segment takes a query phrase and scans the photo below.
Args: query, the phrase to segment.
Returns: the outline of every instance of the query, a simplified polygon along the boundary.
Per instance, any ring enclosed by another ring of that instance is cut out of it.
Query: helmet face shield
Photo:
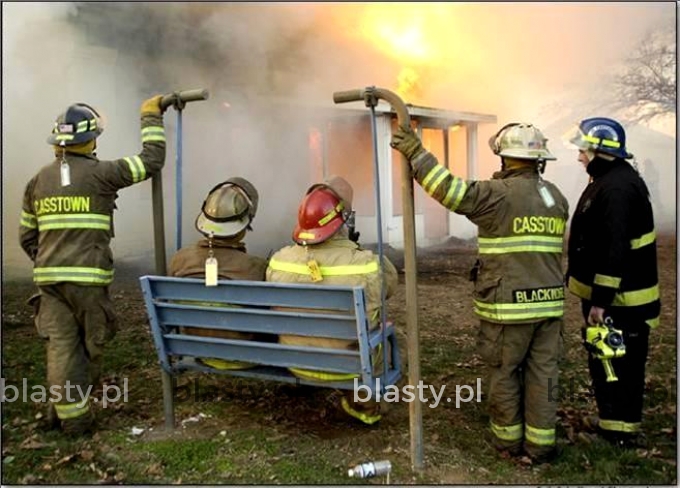
[[[582,150],[584,151],[592,148],[591,144],[587,142],[585,134],[582,131],[579,126],[573,126],[562,135],[561,139],[566,148],[573,149]]]
[[[619,123],[612,119],[601,117],[596,117],[583,120],[575,127],[565,133],[562,139],[568,145],[584,151],[590,150],[596,153],[600,153],[624,159],[629,159],[633,157],[626,149],[626,137],[624,129]]]

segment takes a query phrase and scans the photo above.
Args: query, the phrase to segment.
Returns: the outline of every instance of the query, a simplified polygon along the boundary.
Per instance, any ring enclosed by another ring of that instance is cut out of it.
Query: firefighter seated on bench
[[[324,285],[360,285],[365,287],[367,314],[375,328],[380,325],[381,293],[381,277],[378,256],[371,251],[361,249],[357,243],[358,235],[353,228],[352,198],[353,192],[351,185],[341,177],[332,177],[325,182],[309,188],[298,209],[298,221],[292,236],[296,244],[281,249],[271,257],[265,278],[271,282],[306,283]],[[341,405],[344,411],[353,417],[369,425],[381,420],[380,405],[376,402],[353,402],[354,392],[350,390],[341,398]],[[280,335],[279,342],[283,344],[352,349],[358,348],[358,342],[327,338],[314,338],[291,335]],[[358,375],[297,369],[291,368],[291,372],[301,378],[322,381],[338,381],[353,380]],[[397,268],[385,257],[383,261],[386,287],[386,299],[393,294],[398,284]],[[380,374],[383,366],[382,354],[375,354],[372,359],[375,366],[374,374]]]
[[[205,237],[194,244],[181,249],[172,257],[169,268],[169,276],[209,279],[212,272],[218,279],[264,281],[267,263],[265,259],[248,254],[243,240],[248,230],[252,230],[251,224],[256,214],[258,203],[258,191],[248,180],[238,177],[233,177],[217,185],[210,190],[195,221],[196,229]],[[243,340],[252,340],[256,338],[256,334],[211,329],[187,327],[183,329],[184,333],[201,336]],[[198,361],[217,369],[244,369],[254,366],[248,363],[211,358],[203,358]]]

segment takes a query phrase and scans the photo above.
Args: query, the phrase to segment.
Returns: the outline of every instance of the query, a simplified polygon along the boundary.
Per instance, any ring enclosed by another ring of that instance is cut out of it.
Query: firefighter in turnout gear
[[[602,361],[589,353],[589,368],[600,418],[586,422],[608,440],[621,445],[634,445],[641,428],[645,375],[650,329],[659,325],[660,305],[654,219],[648,189],[639,174],[627,160],[634,157],[627,151],[625,131],[619,123],[609,118],[596,117],[584,120],[565,138],[579,149],[578,161],[583,164],[591,179],[581,196],[572,220],[569,237],[567,282],[569,291],[581,299],[586,328],[599,326],[609,320],[622,334],[626,353],[609,361],[618,381],[608,381]]]
[[[247,231],[252,230],[251,224],[257,212],[259,197],[256,188],[246,179],[239,177],[233,177],[217,185],[209,192],[195,221],[196,229],[205,237],[194,245],[182,248],[172,257],[169,267],[169,275],[179,277],[204,278],[210,271],[210,258],[216,260],[215,269],[217,278],[227,280],[242,280],[265,281],[266,259],[248,254],[243,240]],[[202,336],[230,339],[249,340],[256,338],[255,334],[231,331],[196,328],[184,328],[185,333]],[[217,369],[245,369],[253,366],[248,363],[236,361],[228,361],[216,358],[202,358],[200,362]]]
[[[478,350],[491,369],[488,396],[492,437],[495,448],[512,455],[519,455],[523,449],[536,462],[545,462],[556,455],[555,425],[557,405],[549,400],[549,389],[558,383],[558,361],[562,348],[562,323],[564,300],[563,273],[561,264],[565,227],[568,216],[568,203],[557,187],[542,178],[546,161],[555,159],[546,147],[546,137],[531,124],[513,123],[505,126],[489,141],[492,151],[502,159],[502,169],[486,181],[466,181],[452,174],[426,149],[412,129],[399,128],[393,136],[391,145],[405,156],[411,164],[413,177],[430,196],[452,211],[465,216],[478,227],[479,256],[470,276],[474,284],[474,310],[480,321]]]
[[[324,285],[356,285],[365,287],[367,315],[376,328],[380,325],[382,281],[379,259],[372,251],[363,249],[351,239],[347,223],[352,211],[352,187],[341,177],[333,177],[321,184],[311,186],[298,209],[298,221],[292,236],[296,244],[281,249],[271,257],[266,273],[267,281],[289,283],[306,283]],[[366,424],[373,424],[381,419],[380,406],[376,401],[354,402],[354,392],[350,390],[341,398],[341,407],[348,414]],[[292,335],[281,335],[278,341],[283,344],[311,346],[344,349],[358,348],[356,341],[315,338]],[[291,369],[292,373],[301,378],[319,381],[338,381],[353,380],[357,375],[299,369]],[[398,280],[396,267],[384,256],[383,267],[386,299],[396,291]],[[383,363],[382,354],[375,354],[373,358],[377,375]]]
[[[98,386],[103,348],[115,335],[117,328],[115,312],[108,290],[114,276],[113,261],[110,241],[113,236],[113,213],[118,190],[143,181],[161,170],[165,161],[165,135],[159,95],[142,102],[141,111],[141,130],[142,150],[139,154],[110,161],[99,160],[95,155],[96,141],[103,129],[99,114],[90,106],[80,103],[69,106],[57,119],[47,142],[54,147],[55,157],[53,162],[43,167],[26,185],[23,201],[20,228],[20,245],[33,262],[33,276],[40,294],[35,321],[39,335],[47,341],[47,378],[51,395],[47,418],[51,427],[61,427],[65,433],[79,434],[92,430],[94,417],[90,407],[89,393]]]

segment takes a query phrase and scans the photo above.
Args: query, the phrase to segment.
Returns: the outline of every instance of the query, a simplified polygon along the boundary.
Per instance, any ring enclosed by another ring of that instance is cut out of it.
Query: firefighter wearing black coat
[[[650,329],[659,325],[660,307],[654,220],[648,189],[635,168],[625,160],[634,157],[626,151],[626,138],[624,130],[618,122],[607,118],[591,118],[583,120],[568,140],[579,148],[579,159],[591,178],[579,201],[572,220],[568,245],[568,263],[567,282],[570,292],[581,298],[586,327],[597,327],[611,320],[613,327],[622,333],[625,353],[608,361],[614,371],[607,375],[604,362],[599,359],[587,337],[585,343],[589,350],[589,367],[595,393],[599,417],[594,424],[599,434],[618,445],[633,445],[641,426],[646,365]]]

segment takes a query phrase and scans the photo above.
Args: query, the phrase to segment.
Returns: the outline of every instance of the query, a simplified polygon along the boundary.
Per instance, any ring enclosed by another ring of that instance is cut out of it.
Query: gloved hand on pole
[[[140,111],[142,115],[149,114],[157,115],[161,115],[164,110],[161,106],[162,95],[156,95],[142,102]]]
[[[400,125],[397,130],[393,135],[391,139],[390,146],[403,154],[410,163],[411,163],[421,154],[426,151],[423,147],[420,139],[411,127],[405,128]]]

